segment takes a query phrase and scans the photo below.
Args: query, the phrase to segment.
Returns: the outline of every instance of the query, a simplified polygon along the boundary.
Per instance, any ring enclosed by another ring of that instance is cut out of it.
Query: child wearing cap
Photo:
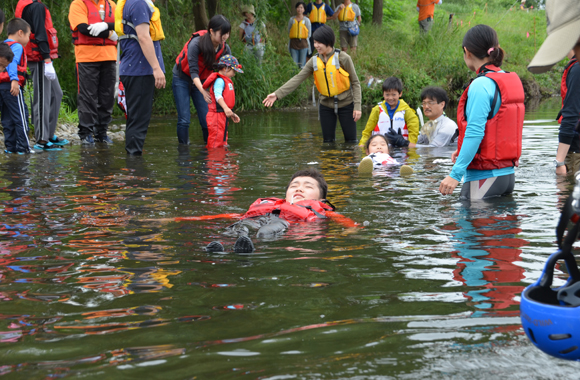
[[[208,107],[208,113],[206,117],[208,132],[207,148],[215,148],[227,145],[227,131],[228,117],[232,118],[235,123],[239,123],[240,119],[232,110],[235,104],[235,93],[232,80],[236,72],[243,73],[241,66],[236,58],[228,54],[221,57],[217,64],[213,64],[218,71],[211,74],[206,80],[203,85],[204,90],[210,88],[210,92],[211,102]]]

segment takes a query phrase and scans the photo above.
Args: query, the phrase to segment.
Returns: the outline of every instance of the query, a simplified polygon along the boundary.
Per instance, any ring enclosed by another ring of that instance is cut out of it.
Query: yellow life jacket
[[[120,39],[118,40],[129,38],[138,39],[136,33],[125,35],[123,28],[124,25],[128,25],[135,30],[135,26],[131,23],[123,19],[123,11],[126,1],[127,0],[118,0],[117,6],[115,12],[115,30]],[[150,20],[150,33],[152,41],[159,41],[165,39],[160,17],[160,12],[158,8],[154,6],[151,0],[145,0],[153,14]]]
[[[328,60],[325,64],[319,56],[315,53],[316,62],[313,63],[314,75],[314,81],[319,93],[327,97],[334,97],[350,89],[350,84],[349,73],[340,67],[339,58],[340,50],[336,49],[332,56]]]
[[[309,15],[309,18],[312,23],[318,23],[325,24],[327,20],[327,17],[325,9],[325,5],[324,2],[320,8],[319,8],[314,5],[314,3],[312,3],[312,9]]]
[[[338,20],[342,22],[349,21],[354,21],[356,17],[356,15],[352,7],[353,4],[351,3],[340,11],[338,16]]]
[[[305,24],[305,20],[303,18],[303,20],[299,22],[294,18],[293,21],[294,21],[289,33],[290,40],[291,39],[307,39],[308,37],[308,29]]]

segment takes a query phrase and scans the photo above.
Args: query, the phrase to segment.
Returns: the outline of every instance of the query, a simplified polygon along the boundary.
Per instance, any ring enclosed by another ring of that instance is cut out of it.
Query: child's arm
[[[20,86],[18,81],[16,80],[12,80],[11,83],[11,87],[10,92],[12,96],[16,96],[19,94],[20,90]]]
[[[239,118],[227,105],[223,97],[223,91],[225,87],[225,83],[222,78],[218,78],[214,83],[214,93],[216,101],[223,109],[226,117],[231,117],[235,123],[239,122]]]
[[[17,96],[20,90],[18,80],[18,63],[20,62],[23,52],[23,48],[21,44],[16,43],[11,46],[11,50],[13,51],[14,55],[13,59],[6,68],[8,74],[11,81],[11,88],[10,92],[12,96]]]
[[[379,106],[375,106],[372,110],[364,130],[362,133],[361,139],[359,143],[359,146],[364,147],[364,146],[366,142],[370,137],[379,120],[379,115],[380,111]]]
[[[410,109],[406,110],[404,118],[405,118],[405,122],[407,126],[408,132],[408,141],[413,145],[417,143],[419,132],[419,120],[414,110],[410,108]]]

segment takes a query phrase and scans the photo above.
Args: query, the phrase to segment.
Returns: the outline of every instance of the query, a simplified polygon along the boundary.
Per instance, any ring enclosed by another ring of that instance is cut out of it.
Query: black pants
[[[142,154],[144,143],[151,117],[155,85],[155,80],[152,74],[147,76],[121,76],[120,79],[124,86],[127,106],[127,119],[125,135],[126,143],[125,149],[128,154]]]
[[[354,102],[349,105],[338,109],[338,114],[335,114],[334,108],[330,108],[319,104],[319,115],[324,142],[331,142],[335,141],[335,132],[337,119],[339,120],[343,133],[346,142],[356,142],[357,128],[353,117],[354,107]]]
[[[0,107],[1,119],[4,135],[4,141],[6,150],[13,153],[18,152],[25,153],[30,151],[28,136],[28,110],[25,103],[22,89],[19,89],[19,93],[16,97],[10,94],[10,83],[3,83],[4,86],[0,87]]]
[[[98,139],[106,136],[108,125],[111,122],[113,109],[115,102],[114,93],[116,69],[116,61],[104,61],[102,62],[81,62],[76,65],[77,72],[78,90],[77,101],[79,122],[78,133],[81,139],[89,135],[94,134]]]

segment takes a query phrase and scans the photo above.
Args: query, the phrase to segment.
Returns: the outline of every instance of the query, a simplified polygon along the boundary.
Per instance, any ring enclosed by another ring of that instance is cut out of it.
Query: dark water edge
[[[337,130],[337,143],[323,145],[316,112],[275,112],[242,114],[242,124],[230,127],[230,149],[208,152],[202,147],[201,132],[192,125],[192,146],[177,147],[173,119],[155,119],[149,132],[143,157],[126,157],[121,143],[110,148],[69,146],[65,151],[26,156],[0,156],[0,373],[5,378],[123,378],[378,379],[460,379],[576,377],[577,364],[554,359],[535,349],[527,340],[519,322],[519,293],[539,276],[546,257],[555,250],[554,231],[560,205],[571,190],[571,179],[555,177],[552,161],[557,143],[557,99],[552,99],[527,112],[524,133],[524,152],[516,176],[516,189],[512,197],[468,204],[437,194],[437,185],[451,169],[449,148],[424,151],[416,149],[394,151],[392,156],[416,169],[412,177],[400,177],[395,169],[370,178],[359,177],[355,167],[362,157],[356,146],[342,143],[342,134]],[[366,227],[351,231],[331,222],[296,225],[278,241],[255,240],[257,251],[250,256],[208,254],[201,249],[212,240],[220,240],[230,249],[235,239],[222,233],[230,220],[176,223],[170,220],[177,216],[196,216],[243,212],[259,196],[282,196],[290,175],[298,169],[311,166],[323,170],[329,185],[329,198],[338,211]],[[559,284],[567,276],[558,271]]]

